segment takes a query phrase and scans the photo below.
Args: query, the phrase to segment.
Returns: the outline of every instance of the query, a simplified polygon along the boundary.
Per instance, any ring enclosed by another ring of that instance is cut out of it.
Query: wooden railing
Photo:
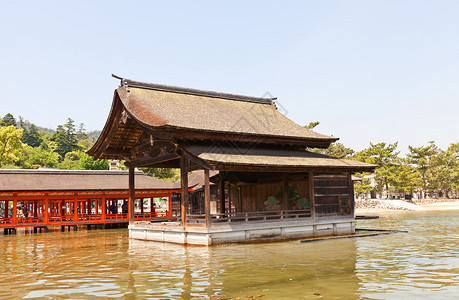
[[[247,212],[243,213],[214,214],[211,215],[211,223],[222,223],[226,222],[230,223],[239,222],[262,221],[264,222],[269,221],[286,220],[311,218],[311,209],[306,209],[304,210],[294,210],[272,211]],[[194,224],[201,224],[205,223],[205,214],[194,214],[192,215],[187,215],[187,223]]]
[[[60,225],[69,225],[88,224],[109,222],[107,223],[128,222],[128,213],[112,214],[97,214],[93,213],[91,214],[79,214],[75,216],[74,214],[58,215],[49,215],[46,221],[44,216],[32,217],[34,216],[11,218],[0,218],[0,228],[8,228],[33,226],[35,227],[53,225],[53,226]],[[162,211],[160,212],[151,212],[135,213],[135,220],[153,220],[157,218],[169,218],[168,211]]]

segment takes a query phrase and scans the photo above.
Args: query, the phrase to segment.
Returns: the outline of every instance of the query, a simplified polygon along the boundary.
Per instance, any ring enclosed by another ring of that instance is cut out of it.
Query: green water
[[[92,299],[111,298],[134,299],[231,299],[329,299],[459,299],[459,211],[442,212],[397,212],[380,214],[380,219],[357,221],[357,228],[378,228],[408,230],[407,234],[393,234],[383,236],[323,241],[311,243],[288,242],[264,244],[215,246],[210,248],[195,247],[127,240],[127,230],[106,230],[33,234],[19,233],[14,236],[0,236],[0,299]]]

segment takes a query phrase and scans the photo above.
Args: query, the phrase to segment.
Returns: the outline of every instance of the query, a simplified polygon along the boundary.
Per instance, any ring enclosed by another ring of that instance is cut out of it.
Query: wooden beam
[[[220,208],[220,212],[221,214],[225,214],[225,176],[224,171],[220,171],[219,176],[220,174],[220,186],[219,184],[220,190],[220,201],[221,205]]]
[[[205,213],[206,227],[209,228],[211,227],[211,222],[210,203],[210,196],[211,198],[210,191],[210,190],[209,170],[205,168],[204,172],[204,189],[205,209]]]
[[[129,165],[129,196],[128,209],[128,213],[129,225],[133,225],[134,223],[134,210],[135,190],[135,167],[131,165],[130,167]]]
[[[363,172],[367,172],[371,171],[367,168],[353,167],[334,167],[320,166],[310,167],[306,166],[294,167],[274,166],[252,165],[239,165],[229,164],[213,163],[213,165],[216,170],[238,172],[287,172],[296,173],[308,171],[311,172],[330,173],[328,174],[336,173],[342,174],[344,173]]]
[[[315,221],[316,215],[315,209],[315,205],[314,186],[314,174],[313,172],[309,172],[309,176],[308,180],[309,186],[309,193],[311,209],[311,217],[313,221]]]
[[[194,170],[199,169],[204,169],[215,170],[215,168],[207,163],[201,159],[188,152],[182,148],[181,148],[179,152],[181,155],[185,155],[190,163],[190,167],[194,169]]]
[[[162,156],[152,157],[148,157],[141,159],[128,162],[125,164],[135,167],[139,167],[151,165],[156,164],[164,163],[168,161],[173,160],[178,158],[178,155],[174,154],[167,154]]]
[[[187,213],[186,212],[186,206],[188,203],[188,175],[187,171],[188,164],[187,159],[183,154],[180,158],[181,183],[181,217],[182,225],[185,229],[187,220],[186,217]]]

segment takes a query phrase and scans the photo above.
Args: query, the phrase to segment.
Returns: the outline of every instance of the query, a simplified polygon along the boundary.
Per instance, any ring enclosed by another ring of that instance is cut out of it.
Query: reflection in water
[[[7,288],[0,289],[0,299],[33,298],[121,298],[128,299],[142,298],[161,299],[223,299],[249,296],[264,299],[315,299],[321,297],[328,299],[397,298],[404,296],[415,298],[449,298],[459,293],[459,219],[456,213],[447,212],[425,213],[387,213],[377,220],[359,221],[358,227],[397,229],[407,229],[411,233],[354,239],[334,240],[302,244],[297,241],[267,244],[237,245],[225,245],[206,248],[128,240],[126,230],[109,230],[38,234],[19,234],[15,236],[0,236],[0,285]]]

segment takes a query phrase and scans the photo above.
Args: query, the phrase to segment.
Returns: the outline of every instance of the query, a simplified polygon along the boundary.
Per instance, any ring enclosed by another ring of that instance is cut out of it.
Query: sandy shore
[[[459,199],[455,199],[447,202],[438,202],[421,204],[417,204],[418,209],[408,209],[409,212],[410,211],[416,210],[419,211],[424,211],[447,210],[459,210]],[[364,208],[357,208],[355,211],[356,214],[362,214],[376,212],[399,211],[406,211],[407,209],[397,209],[375,208],[371,208],[368,207]]]

